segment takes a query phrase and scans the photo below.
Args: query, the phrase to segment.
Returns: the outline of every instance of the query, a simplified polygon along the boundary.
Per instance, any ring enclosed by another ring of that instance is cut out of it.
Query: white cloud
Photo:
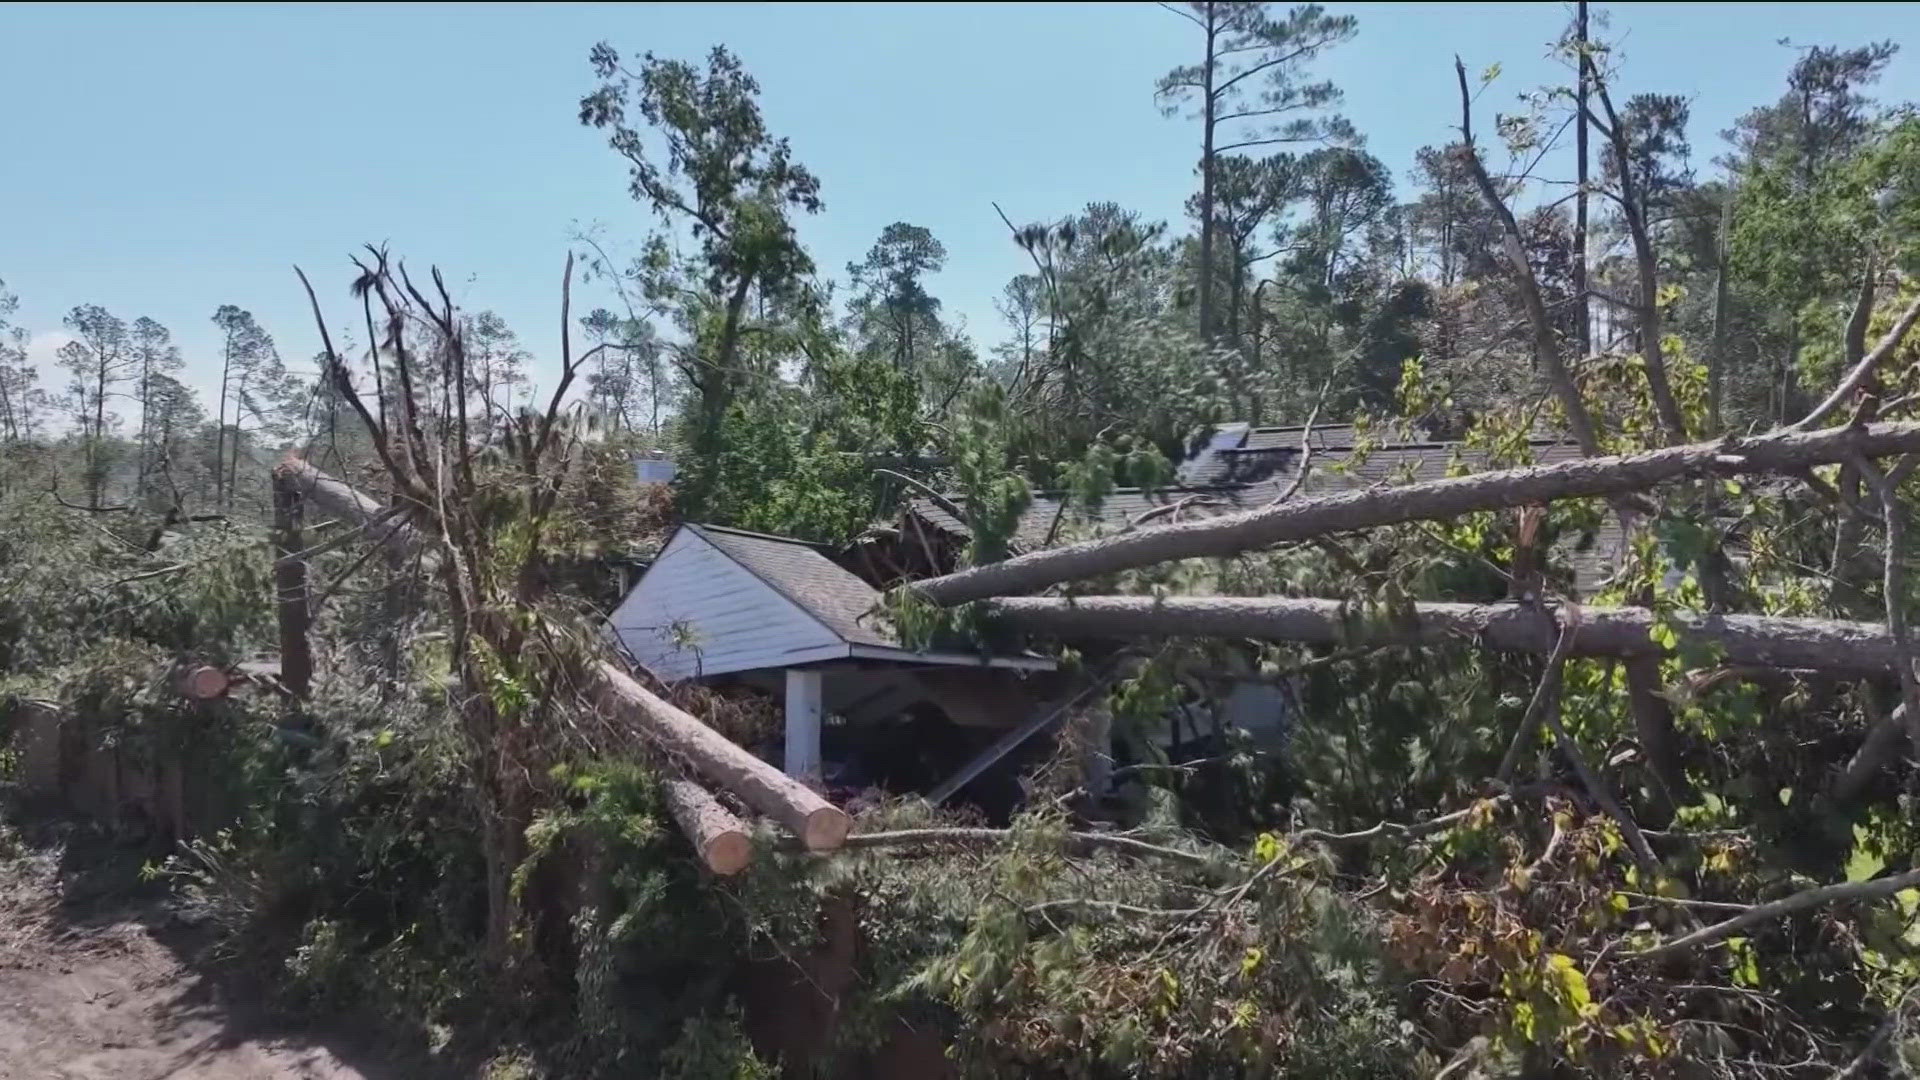
[[[27,340],[26,352],[28,361],[40,371],[43,387],[57,369],[57,355],[60,348],[75,339],[73,335],[63,330],[49,330],[31,334]]]

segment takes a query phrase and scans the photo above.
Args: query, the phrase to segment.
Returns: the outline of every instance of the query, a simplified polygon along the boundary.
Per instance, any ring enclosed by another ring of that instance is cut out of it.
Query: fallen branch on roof
[[[1018,630],[1069,638],[1225,637],[1324,645],[1411,646],[1478,644],[1497,649],[1550,655],[1559,636],[1561,621],[1555,610],[1522,603],[1416,603],[1405,616],[1365,615],[1346,602],[1326,599],[1096,596],[1072,598],[1010,598],[994,601],[989,608]],[[1892,638],[1881,624],[1819,619],[1675,613],[1667,619],[1682,645],[1714,649],[1721,660],[1735,664],[1814,669],[1874,677],[1891,674],[1900,655]],[[1583,607],[1568,646],[1570,656],[1654,656],[1665,652],[1651,637],[1658,621],[1652,610],[1632,607]]]
[[[1859,457],[1877,458],[1920,450],[1920,423],[1906,422],[1830,428],[1814,432],[1778,431],[1760,436],[1679,446],[1630,455],[1579,459],[1551,465],[1487,472],[1427,482],[1339,493],[1196,521],[1145,529],[1039,551],[918,583],[914,588],[936,604],[951,605],[990,597],[1026,595],[1056,584],[1180,559],[1229,556],[1277,543],[1419,520],[1450,518],[1472,512],[1514,508],[1568,498],[1622,496],[1674,480],[1708,474],[1788,473]]]

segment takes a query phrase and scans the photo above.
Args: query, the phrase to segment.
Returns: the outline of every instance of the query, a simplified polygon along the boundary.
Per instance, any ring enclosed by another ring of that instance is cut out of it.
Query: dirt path
[[[202,976],[185,966],[151,926],[164,922],[152,905],[101,906],[95,911],[63,894],[58,849],[43,849],[0,859],[0,1080],[375,1080],[390,1073],[360,1071],[319,1045],[272,1037],[241,1021]]]

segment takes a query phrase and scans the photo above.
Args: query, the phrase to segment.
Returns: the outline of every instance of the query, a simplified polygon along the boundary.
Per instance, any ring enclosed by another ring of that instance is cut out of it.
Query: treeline
[[[871,470],[876,459],[948,463],[941,477],[967,488],[971,460],[1048,487],[1159,481],[1207,423],[1227,419],[1269,423],[1395,411],[1410,364],[1420,371],[1419,419],[1450,435],[1515,402],[1539,400],[1542,378],[1506,230],[1454,138],[1419,150],[1404,189],[1339,112],[1339,88],[1311,76],[1314,59],[1357,34],[1354,17],[1258,4],[1201,4],[1173,10],[1195,59],[1144,88],[1196,136],[1198,185],[1183,222],[1166,223],[1099,201],[1050,223],[1004,223],[1033,264],[995,302],[1007,325],[986,350],[946,325],[934,283],[946,252],[924,226],[891,224],[839,287],[817,267],[792,228],[794,217],[822,212],[831,190],[761,118],[757,84],[724,47],[700,63],[649,56],[633,66],[607,45],[593,54],[600,85],[580,110],[630,165],[632,195],[668,223],[629,264],[591,252],[636,315],[608,328],[666,361],[652,398],[675,403],[689,508],[714,519],[809,536],[846,537],[896,493]],[[1691,434],[1763,428],[1801,415],[1841,361],[1844,325],[1863,290],[1884,284],[1919,214],[1920,120],[1869,95],[1897,49],[1892,43],[1800,49],[1780,98],[1743,114],[1708,169],[1684,97],[1625,89],[1646,80],[1577,24],[1560,41],[1568,83],[1528,94],[1519,112],[1499,115],[1483,154],[1495,197],[1511,206],[1542,306],[1577,351],[1581,386],[1598,394],[1654,364],[1672,387],[1646,419],[1609,406],[1601,426],[1630,441],[1698,404]],[[1578,176],[1547,175],[1542,164],[1572,157]],[[1471,96],[1503,88],[1494,65]]]
[[[1220,419],[1277,422],[1396,410],[1410,362],[1420,370],[1419,418],[1446,435],[1539,389],[1540,372],[1505,232],[1454,140],[1420,149],[1403,186],[1339,112],[1339,88],[1311,76],[1315,59],[1355,37],[1357,22],[1310,5],[1282,12],[1263,4],[1207,4],[1175,11],[1195,59],[1141,88],[1196,136],[1198,185],[1184,221],[1167,224],[1101,201],[1048,223],[1004,223],[1032,263],[995,300],[1006,324],[988,348],[948,324],[935,284],[947,251],[927,228],[897,221],[836,281],[798,241],[793,217],[823,212],[830,189],[762,119],[757,82],[723,46],[699,63],[647,55],[636,67],[604,44],[591,57],[599,84],[579,110],[629,165],[632,196],[666,222],[630,259],[603,232],[579,237],[582,254],[614,301],[577,320],[587,342],[604,347],[580,389],[608,427],[671,446],[684,465],[683,506],[707,519],[820,538],[849,538],[900,495],[876,465],[969,487],[962,461],[1049,488],[1163,481],[1196,434]],[[1672,394],[1705,402],[1701,433],[1761,428],[1800,415],[1834,371],[1858,297],[1891,270],[1919,214],[1920,121],[1869,96],[1896,45],[1804,48],[1791,63],[1781,98],[1742,115],[1707,169],[1683,97],[1623,89],[1640,81],[1608,47],[1571,25],[1561,43],[1568,84],[1540,89],[1496,122],[1508,169],[1483,150],[1497,195],[1512,206],[1542,304],[1583,358],[1579,379],[1591,389],[1618,383],[1636,363],[1671,369]],[[0,440],[68,439],[79,457],[72,488],[84,501],[180,500],[190,488],[225,506],[244,474],[242,447],[339,438],[327,388],[291,371],[248,312],[220,307],[221,354],[195,359],[213,392],[201,402],[178,380],[183,361],[164,326],[85,304],[67,315],[60,384],[27,364],[18,330],[0,349]],[[503,418],[525,403],[532,357],[496,314],[464,317],[476,410]],[[1541,163],[1564,161],[1576,141],[1578,177],[1544,175]],[[1641,420],[1617,414],[1604,425],[1631,438]],[[1496,64],[1473,95],[1501,88]]]

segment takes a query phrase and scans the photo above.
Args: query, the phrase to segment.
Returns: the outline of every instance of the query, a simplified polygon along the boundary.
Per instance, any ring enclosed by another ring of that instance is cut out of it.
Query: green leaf
[[[1855,843],[1846,865],[1846,881],[1851,882],[1859,882],[1868,880],[1878,875],[1884,868],[1886,863],[1884,858],[1871,852],[1868,848],[1869,835],[1863,826],[1854,825]]]
[[[1547,957],[1548,973],[1557,989],[1555,996],[1572,1011],[1583,1018],[1589,1017],[1594,1009],[1589,987],[1586,978],[1572,958],[1563,954],[1554,953]]]
[[[1747,937],[1729,937],[1726,942],[1733,961],[1732,979],[1737,986],[1750,987],[1757,987],[1761,981],[1757,960],[1757,953]]]

